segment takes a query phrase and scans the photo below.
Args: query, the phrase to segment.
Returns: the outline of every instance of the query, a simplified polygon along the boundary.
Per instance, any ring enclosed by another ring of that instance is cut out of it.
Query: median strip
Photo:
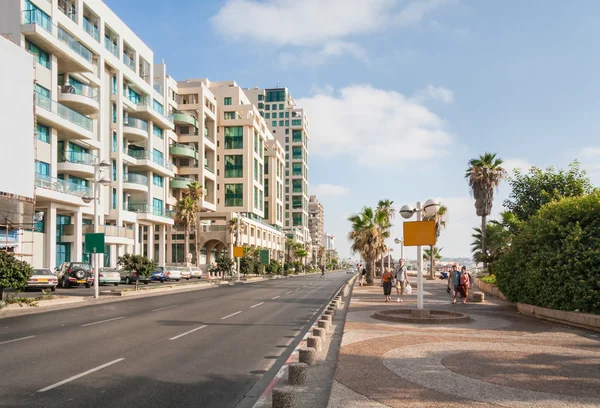
[[[227,316],[221,318],[221,320],[224,320],[239,314],[243,312],[242,311],[238,311],[238,312],[233,313]]]
[[[11,343],[23,340],[30,339],[35,337],[37,336],[33,335],[31,336],[30,336],[14,339],[2,342],[0,342],[0,345]]]
[[[118,320],[125,318],[124,316],[120,316],[122,317],[118,317],[100,321],[84,324],[81,325],[81,327],[85,327],[95,325],[113,321]]]
[[[36,392],[42,393],[50,390],[70,382],[105,368],[122,361],[126,358],[120,358],[110,362],[89,370],[79,374],[66,379],[41,389]]]
[[[264,302],[260,302],[260,303],[254,305],[250,307],[251,309],[259,306],[263,304],[264,304]]]
[[[203,326],[198,327],[189,331],[173,337],[171,338],[168,339],[170,340],[175,340],[184,336],[192,333],[199,330],[204,328],[208,326],[207,325],[203,325]]]

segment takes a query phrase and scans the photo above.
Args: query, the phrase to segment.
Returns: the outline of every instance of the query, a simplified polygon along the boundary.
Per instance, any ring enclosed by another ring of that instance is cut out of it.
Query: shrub
[[[21,292],[27,286],[27,282],[33,272],[33,268],[26,262],[16,259],[13,254],[4,251],[0,251],[0,300],[4,299],[4,289],[7,288],[12,289],[17,292]]]
[[[568,198],[545,205],[524,224],[520,232],[513,241],[510,251],[499,260],[496,268],[497,286],[510,301],[562,310],[594,312],[600,311],[600,275],[598,268],[600,259],[600,193],[595,192],[587,196]]]
[[[496,277],[495,275],[489,275],[478,278],[485,283],[489,284],[496,285],[497,282]]]

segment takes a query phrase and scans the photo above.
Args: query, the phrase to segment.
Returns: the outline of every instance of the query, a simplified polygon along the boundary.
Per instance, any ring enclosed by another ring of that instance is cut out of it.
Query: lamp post
[[[431,199],[426,201],[424,206],[422,208],[421,202],[416,202],[416,208],[412,208],[411,206],[407,205],[402,206],[400,213],[401,216],[406,219],[410,219],[416,212],[417,216],[417,221],[422,221],[423,215],[434,216],[439,211],[440,205],[438,201]],[[417,284],[418,288],[417,305],[417,309],[422,310],[423,308],[423,272],[422,268],[423,264],[422,250],[422,246],[418,245],[417,248]]]
[[[404,259],[404,240],[399,238],[395,238],[394,242],[398,245],[401,245],[401,250],[400,259]]]
[[[98,211],[99,191],[99,185],[106,186],[111,184],[111,179],[103,175],[103,172],[109,169],[111,165],[108,161],[104,160],[100,161],[95,159],[94,166],[93,193],[93,197],[83,197],[82,200],[88,204],[93,201],[94,205],[94,216],[93,225],[94,233],[98,233],[99,231]],[[99,273],[99,253],[92,254],[93,264],[94,286],[94,298],[99,298],[99,283],[98,279]],[[101,251],[105,251],[103,247]]]

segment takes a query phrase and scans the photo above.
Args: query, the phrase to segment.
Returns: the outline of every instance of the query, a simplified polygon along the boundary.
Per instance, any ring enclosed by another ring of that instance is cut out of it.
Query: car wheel
[[[118,283],[114,283],[114,286],[118,286],[120,284]]]
[[[180,279],[176,279],[176,282],[179,282]]]
[[[164,283],[165,281],[166,280],[162,279],[161,278],[160,283]]]
[[[131,285],[131,281],[129,277],[126,277],[125,282],[125,284],[129,285],[130,283]]]
[[[149,281],[144,281],[143,283],[146,285],[150,284],[149,283]]]
[[[62,287],[66,289],[69,288],[69,284],[67,279],[63,278],[63,280]]]
[[[52,292],[56,291],[56,286],[52,286],[51,289]]]
[[[85,285],[86,288],[91,288],[91,284],[87,283]]]

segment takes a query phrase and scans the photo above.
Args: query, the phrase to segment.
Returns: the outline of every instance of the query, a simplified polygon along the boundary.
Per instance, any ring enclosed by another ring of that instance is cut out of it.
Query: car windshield
[[[85,263],[72,263],[71,265],[71,269],[77,268],[78,269],[89,270],[90,268],[89,264]]]
[[[33,275],[53,275],[51,271],[47,269],[34,269],[34,271]]]

